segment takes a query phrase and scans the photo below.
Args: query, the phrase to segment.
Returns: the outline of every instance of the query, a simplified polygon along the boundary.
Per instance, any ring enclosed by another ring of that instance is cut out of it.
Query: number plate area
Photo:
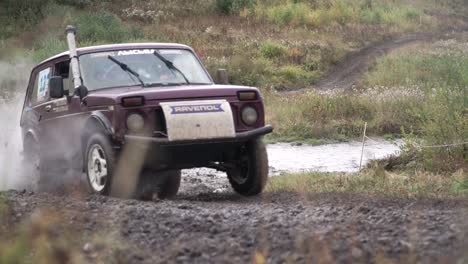
[[[169,141],[192,140],[202,139],[231,138],[235,137],[235,131],[232,111],[229,103],[225,100],[205,100],[203,101],[193,101],[173,102],[161,103],[166,121],[167,132]]]

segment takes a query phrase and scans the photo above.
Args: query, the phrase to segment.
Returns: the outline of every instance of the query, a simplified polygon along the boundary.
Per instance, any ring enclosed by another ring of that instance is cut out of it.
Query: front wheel
[[[267,182],[268,174],[268,158],[265,145],[261,139],[258,139],[249,141],[239,150],[238,159],[234,167],[227,170],[228,179],[231,185],[236,192],[242,195],[249,196],[253,196],[262,192]]]
[[[111,187],[111,184],[115,161],[115,152],[108,138],[102,134],[96,133],[91,136],[88,140],[84,159],[85,169],[85,174],[86,172],[88,186],[91,192],[104,195],[109,195]]]

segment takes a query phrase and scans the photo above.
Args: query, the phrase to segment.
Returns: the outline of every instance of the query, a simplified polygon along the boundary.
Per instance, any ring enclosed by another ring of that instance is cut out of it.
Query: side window
[[[55,72],[54,76],[60,76],[63,78],[63,82],[64,90],[68,90],[70,94],[73,94],[72,75],[70,65],[70,59],[56,63],[54,68]]]
[[[51,68],[49,67],[38,72],[35,77],[35,80],[31,96],[31,103],[34,104],[39,103],[45,101],[49,98],[49,80],[51,76]]]

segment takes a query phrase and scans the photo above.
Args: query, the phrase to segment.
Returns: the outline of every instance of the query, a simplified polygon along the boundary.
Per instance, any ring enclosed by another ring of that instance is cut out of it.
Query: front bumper
[[[270,125],[263,126],[265,127],[258,128],[244,132],[236,133],[236,136],[233,138],[226,138],[204,139],[191,140],[175,141],[170,141],[166,138],[158,138],[141,136],[129,135],[125,135],[125,142],[134,142],[149,143],[159,145],[166,145],[170,146],[183,145],[189,145],[209,143],[233,143],[247,141],[251,139],[263,136],[273,131],[273,127]]]

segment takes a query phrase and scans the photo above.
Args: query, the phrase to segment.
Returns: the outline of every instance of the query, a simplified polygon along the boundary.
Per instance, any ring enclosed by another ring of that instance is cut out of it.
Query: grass
[[[258,2],[255,8],[255,13],[257,17],[264,18],[281,26],[300,26],[312,28],[337,27],[352,27],[359,24],[378,25],[398,28],[401,30],[413,30],[419,27],[431,26],[433,22],[428,14],[424,12],[425,9],[411,4],[406,1],[384,1],[362,0],[309,1],[273,1],[265,0]],[[422,0],[416,3],[421,4],[425,4]]]
[[[364,123],[368,122],[368,135],[401,134],[402,129],[419,133],[422,128],[422,119],[418,117],[423,110],[419,108],[424,99],[417,90],[410,96],[403,96],[408,90],[403,88],[396,92],[392,89],[383,88],[365,92],[352,94],[343,92],[328,93],[310,92],[294,96],[282,96],[281,94],[267,93],[265,95],[268,122],[274,125],[275,131],[272,137],[280,140],[284,138],[309,139],[342,140],[352,138],[357,138],[362,135]]]
[[[466,171],[461,170],[451,174],[436,174],[422,171],[404,172],[390,172],[378,167],[351,174],[343,173],[324,173],[316,172],[297,174],[289,174],[271,178],[265,192],[293,192],[306,194],[336,192],[337,193],[351,193],[382,196],[387,197],[428,198],[453,198],[468,197],[468,175]]]
[[[433,44],[428,44],[418,45],[401,50],[396,51],[389,55],[378,59],[375,68],[365,76],[366,85],[371,86],[381,85],[384,86],[397,86],[428,85],[442,83],[453,86],[457,85],[463,87],[468,87],[468,48],[466,44],[468,37],[461,35],[458,40],[454,39],[437,42]]]

